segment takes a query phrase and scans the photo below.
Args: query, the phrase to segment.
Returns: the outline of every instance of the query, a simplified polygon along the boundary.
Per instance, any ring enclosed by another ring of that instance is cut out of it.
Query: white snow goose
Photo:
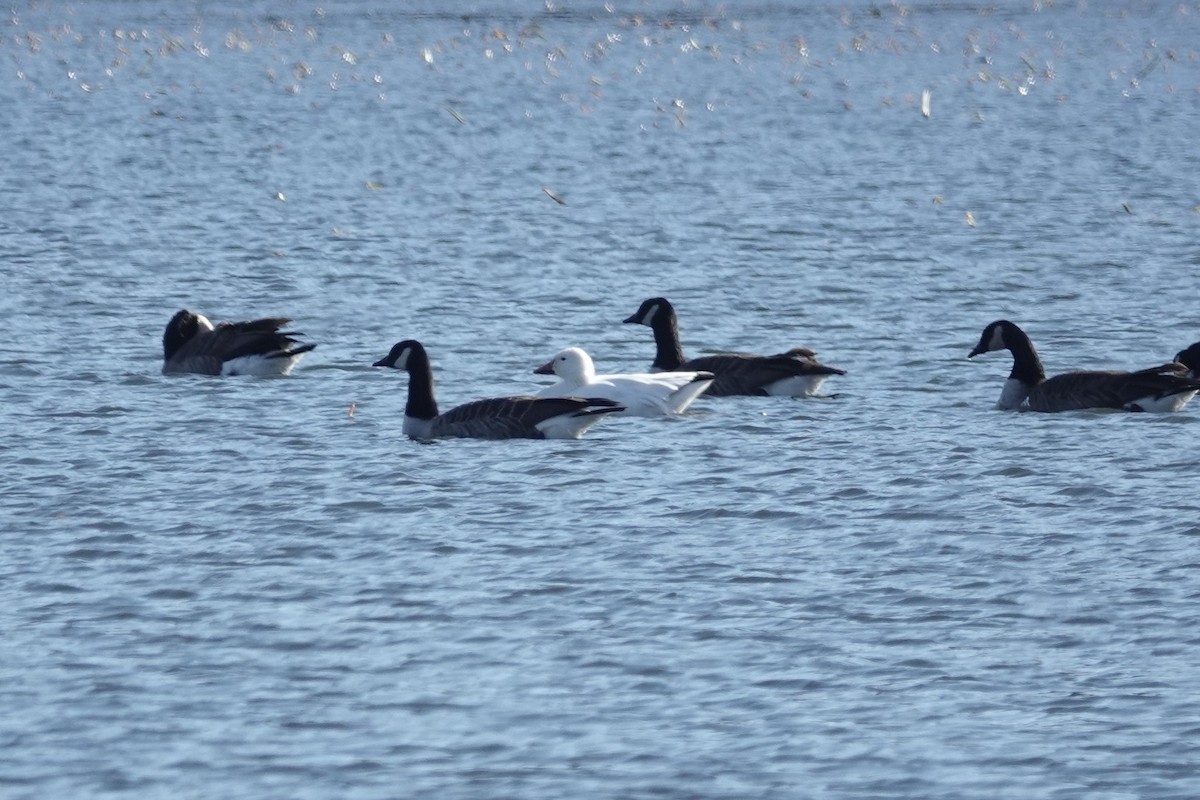
[[[1003,388],[998,405],[999,409],[1023,409],[1044,412],[1105,408],[1150,412],[1173,412],[1179,410],[1200,391],[1200,380],[1186,377],[1184,365],[1171,363],[1138,371],[1079,371],[1063,373],[1047,379],[1042,363],[1029,337],[1020,327],[1008,320],[998,320],[985,327],[978,343],[968,357],[991,351],[1008,349],[1013,357],[1013,368]]]
[[[190,373],[210,375],[245,375],[268,376],[287,375],[304,354],[314,349],[316,344],[301,344],[296,338],[301,333],[280,331],[292,321],[286,318],[266,318],[237,322],[222,322],[214,326],[205,316],[186,310],[180,310],[172,317],[165,330],[163,338],[163,374]]]
[[[606,398],[624,406],[624,414],[650,417],[681,414],[712,384],[715,376],[709,372],[695,371],[597,375],[592,358],[582,348],[570,347],[561,351],[545,364],[535,369],[534,374],[555,375],[562,379],[558,383],[545,387],[536,394],[540,397],[585,396]]]
[[[794,348],[784,353],[768,356],[737,353],[721,353],[685,360],[681,349],[676,312],[668,300],[658,297],[645,300],[636,312],[623,322],[646,325],[653,330],[657,351],[651,368],[663,371],[709,371],[717,376],[706,393],[710,396],[726,396],[737,395],[806,397],[814,395],[829,376],[846,374],[843,370],[818,363],[814,352],[805,348]]]
[[[577,439],[607,414],[620,412],[622,407],[609,399],[576,397],[546,398],[518,396],[483,399],[460,405],[440,415],[435,397],[432,370],[427,352],[419,341],[405,340],[394,345],[387,355],[372,366],[406,370],[409,376],[408,396],[402,432],[415,439],[455,438],[504,439],[524,438],[535,439]]]

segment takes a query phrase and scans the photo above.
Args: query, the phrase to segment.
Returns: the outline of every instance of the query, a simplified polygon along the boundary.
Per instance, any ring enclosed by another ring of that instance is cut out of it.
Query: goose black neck
[[[417,346],[412,349],[406,361],[406,367],[409,377],[408,397],[405,412],[408,417],[425,420],[431,420],[438,416],[438,409],[434,393],[434,382],[429,358],[423,347]]]
[[[656,356],[652,365],[657,369],[667,371],[674,371],[679,369],[684,361],[678,330],[677,317],[672,308],[668,307],[660,310],[652,321],[652,325],[656,346]]]
[[[1010,379],[1016,379],[1027,385],[1036,386],[1045,380],[1045,372],[1041,361],[1028,335],[1016,325],[1012,325],[1004,333],[1004,343],[1013,355],[1014,363],[1010,375]]]

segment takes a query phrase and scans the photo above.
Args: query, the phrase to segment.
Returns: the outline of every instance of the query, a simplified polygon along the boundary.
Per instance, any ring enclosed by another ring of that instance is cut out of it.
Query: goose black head
[[[403,340],[392,347],[387,356],[375,362],[372,366],[379,367],[388,367],[398,369],[406,369],[422,357],[427,358],[423,346],[415,340]]]
[[[1019,330],[1015,324],[1007,320],[998,320],[989,324],[983,329],[978,343],[967,358],[972,358],[983,353],[1010,348],[1010,335],[1015,330]]]
[[[624,323],[640,324],[653,327],[658,320],[671,318],[674,314],[674,310],[670,302],[661,296],[645,300],[634,314],[624,320]]]
[[[203,316],[185,309],[175,313],[167,325],[163,337],[163,344],[164,358],[168,360],[199,332],[203,330],[213,330],[212,324]]]

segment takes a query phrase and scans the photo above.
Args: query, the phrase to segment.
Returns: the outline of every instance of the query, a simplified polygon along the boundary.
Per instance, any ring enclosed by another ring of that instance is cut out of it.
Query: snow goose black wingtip
[[[622,411],[623,407],[609,399],[576,397],[550,398],[516,396],[481,399],[458,406],[440,415],[435,397],[431,364],[424,346],[418,341],[410,339],[396,343],[385,357],[375,362],[374,366],[406,370],[409,376],[408,396],[403,427],[404,433],[414,439],[457,438],[502,439],[577,439],[606,415]]]
[[[623,322],[647,325],[654,332],[656,355],[651,368],[662,371],[710,371],[717,377],[707,391],[708,396],[731,396],[735,395],[808,397],[814,395],[829,376],[845,374],[846,371],[818,363],[814,352],[805,348],[793,348],[784,353],[768,356],[737,353],[722,353],[685,360],[679,338],[677,314],[669,301],[661,296],[644,300],[638,310]]]
[[[180,374],[281,376],[289,374],[303,355],[315,349],[315,343],[300,343],[296,338],[301,333],[279,330],[291,322],[289,318],[277,317],[213,324],[203,315],[184,309],[173,314],[163,334],[163,374]]]
[[[1077,371],[1060,374],[1047,379],[1042,363],[1029,337],[1018,325],[1007,320],[998,320],[986,326],[969,358],[991,351],[1009,350],[1013,358],[1013,367],[1001,393],[997,408],[1006,410],[1019,409],[1047,412],[1108,408],[1139,412],[1175,412],[1184,407],[1200,390],[1200,380],[1183,376],[1174,363],[1137,371]]]

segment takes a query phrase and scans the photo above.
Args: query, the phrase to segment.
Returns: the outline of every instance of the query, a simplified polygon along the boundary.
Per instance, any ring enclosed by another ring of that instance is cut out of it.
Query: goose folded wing
[[[263,318],[259,319],[236,322],[224,322],[219,324],[217,328],[233,328],[243,331],[275,332],[291,323],[291,318]],[[283,335],[301,335],[298,333],[289,333]]]
[[[202,342],[191,342],[186,345],[165,365],[164,372],[201,374],[206,375],[221,375],[224,361],[220,354],[210,351],[202,346]]]
[[[435,435],[501,439],[514,438],[544,438],[537,425],[558,416],[585,413],[592,405],[613,406],[611,401],[591,401],[576,397],[547,398],[543,397],[515,396],[477,400],[456,407],[435,419],[434,429]]]
[[[230,357],[228,353],[231,346],[235,343],[236,334],[225,330],[225,326],[220,326],[214,330],[199,333],[183,344],[170,360],[168,366],[174,371],[213,375],[221,375],[225,361]]]
[[[725,353],[691,359],[683,365],[683,369],[713,372],[717,376],[714,386],[709,390],[708,394],[765,394],[765,387],[777,381],[798,376],[844,374],[843,370],[825,366],[810,359],[801,359],[786,355],[760,356],[732,353]]]
[[[267,356],[288,351],[298,343],[296,332],[284,332],[277,330],[292,321],[284,318],[269,318],[244,322],[226,323],[220,325],[203,339],[208,340],[205,344],[215,352],[222,354],[226,360],[255,355]]]
[[[1189,371],[1189,367],[1185,364],[1176,361],[1172,361],[1156,366],[1137,371],[1140,374],[1171,374],[1186,377]]]
[[[1156,399],[1200,389],[1200,381],[1183,378],[1165,365],[1135,372],[1113,371],[1089,371],[1065,373],[1053,377],[1038,385],[1030,395],[1029,404],[1035,410],[1063,410],[1097,408],[1126,408],[1131,404],[1148,399]]]
[[[797,346],[776,355],[779,357],[791,358],[799,360],[816,360],[817,352],[805,347]]]

